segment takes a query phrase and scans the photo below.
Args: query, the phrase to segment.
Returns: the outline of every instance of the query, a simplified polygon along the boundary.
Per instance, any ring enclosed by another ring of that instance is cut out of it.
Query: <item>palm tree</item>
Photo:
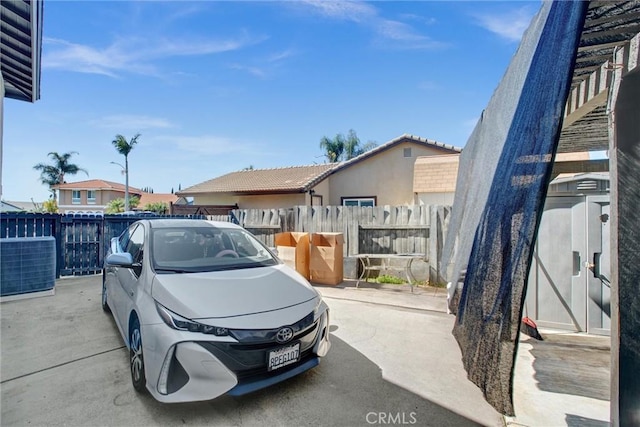
[[[357,156],[363,152],[359,145],[360,145],[360,141],[356,134],[354,130],[349,130],[348,136],[344,141],[344,156],[346,161]]]
[[[52,164],[40,163],[34,166],[34,169],[40,171],[40,182],[49,186],[54,198],[56,195],[56,190],[51,188],[52,186],[65,183],[65,174],[74,175],[80,172],[84,172],[88,177],[88,172],[84,169],[75,164],[69,162],[73,154],[78,154],[77,152],[73,151],[61,154],[54,152],[47,153],[52,160]]]
[[[141,134],[137,134],[132,138],[128,141],[124,136],[118,134],[112,142],[117,151],[125,157],[125,169],[124,167],[125,175],[125,193],[124,210],[129,212],[129,202],[130,204],[129,195],[128,172],[129,171],[128,164],[128,156],[134,146],[138,143],[138,139]]]
[[[376,142],[369,142],[363,146],[360,145],[360,141],[354,130],[350,130],[346,138],[342,133],[338,133],[333,139],[323,137],[320,142],[320,147],[325,150],[325,157],[332,163],[344,160],[349,160],[377,146]]]
[[[333,140],[325,136],[320,140],[320,147],[325,150],[325,156],[330,163],[338,162],[341,158],[344,150],[344,144],[342,140],[338,139],[341,135],[339,133]]]

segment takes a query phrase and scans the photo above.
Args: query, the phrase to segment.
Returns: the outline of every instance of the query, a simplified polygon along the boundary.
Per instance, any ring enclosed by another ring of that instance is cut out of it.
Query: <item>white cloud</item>
[[[288,49],[283,51],[272,54],[268,59],[269,62],[278,62],[296,55],[297,53],[296,51],[292,49]]]
[[[386,20],[380,20],[376,26],[377,33],[382,39],[394,42],[393,46],[408,49],[424,49],[439,48],[445,46],[444,43],[435,41],[428,37],[420,34],[415,31],[412,26],[398,21]]]
[[[375,18],[377,14],[377,10],[372,6],[363,2],[347,1],[306,0],[301,2],[313,7],[320,14],[334,19],[349,20],[355,22],[366,22],[367,19]]]
[[[251,37],[245,33],[235,38],[219,40],[203,39],[173,39],[153,37],[145,38],[134,37],[118,39],[108,46],[103,48],[99,48],[58,39],[44,38],[45,46],[42,58],[43,68],[52,68],[87,73],[101,74],[113,77],[117,77],[124,73],[133,73],[145,75],[159,75],[158,69],[153,62],[164,58],[180,56],[197,56],[214,54],[237,50],[247,46],[262,42],[266,37]]]
[[[376,45],[380,47],[407,49],[430,49],[444,47],[445,43],[434,41],[429,37],[421,34],[410,25],[400,21],[387,19],[381,16],[378,9],[370,4],[359,1],[339,1],[308,0],[299,3],[306,4],[319,14],[329,18],[350,21],[369,28],[377,35]],[[418,17],[414,14],[404,17],[408,20],[416,21]]]
[[[478,21],[478,25],[510,41],[516,42],[520,40],[524,32],[529,26],[534,14],[531,7],[525,6],[520,8],[495,14],[478,14],[474,16]]]
[[[141,115],[113,115],[90,121],[89,123],[95,126],[102,128],[129,130],[140,131],[146,129],[165,129],[175,127],[172,123],[166,119],[157,117],[153,117]]]
[[[241,65],[242,64],[232,64],[231,63],[230,68],[237,70],[244,71],[250,74],[260,78],[265,78],[267,74],[264,70],[258,67]]]

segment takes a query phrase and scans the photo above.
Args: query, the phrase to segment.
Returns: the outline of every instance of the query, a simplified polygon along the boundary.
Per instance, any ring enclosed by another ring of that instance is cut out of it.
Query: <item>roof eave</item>
[[[252,190],[230,191],[208,191],[186,192],[180,192],[174,193],[179,197],[191,197],[215,195],[249,196],[252,195],[266,195],[289,194],[298,194],[307,192],[307,191],[314,186],[307,186],[303,187],[290,189],[270,189]]]
[[[1,66],[5,92],[4,97],[29,102],[35,102],[40,98],[41,64],[43,17],[43,0],[34,0],[30,2],[17,3],[4,2],[0,6],[3,10],[3,20],[1,24],[3,28],[2,35],[3,50],[9,53],[15,53],[14,61],[4,60]],[[13,35],[9,28],[15,28],[22,33],[29,35],[29,45],[24,44]],[[28,48],[28,56],[23,53],[18,54],[18,48],[22,44],[23,50]],[[11,21],[9,16],[15,16],[20,17]],[[29,60],[20,60],[20,55]],[[26,25],[21,25],[22,21],[26,21]],[[19,14],[15,11],[24,12]]]
[[[327,175],[332,174],[349,167],[390,149],[403,142],[408,142],[437,149],[446,151],[452,154],[460,154],[462,149],[454,146],[437,142],[407,134],[404,134],[378,147],[364,153],[354,158],[338,164],[336,167],[329,170]]]

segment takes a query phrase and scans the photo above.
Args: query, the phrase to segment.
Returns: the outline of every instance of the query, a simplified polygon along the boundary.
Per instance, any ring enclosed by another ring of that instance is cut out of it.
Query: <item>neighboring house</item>
[[[2,201],[2,212],[38,212],[43,204],[40,203],[36,203],[32,201],[24,202],[26,201]]]
[[[246,170],[230,173],[195,185],[178,192],[177,196],[193,198],[193,205],[236,205],[240,208],[283,208],[301,205],[358,205],[363,206],[416,204],[419,202],[414,192],[414,165],[419,157],[428,156],[457,155],[461,152],[460,148],[405,134],[350,160],[339,163],[329,163],[306,166],[297,166],[269,169]]]
[[[179,198],[177,195],[170,193],[148,193],[144,192],[140,194],[140,199],[137,210],[141,210],[145,208],[144,207],[150,204],[163,203],[167,206],[167,210],[165,213],[169,213],[170,208],[172,204],[180,203]]]
[[[70,214],[74,213],[103,214],[111,201],[117,199],[124,199],[125,195],[125,185],[109,181],[97,179],[61,184],[51,187],[58,191],[58,208],[60,213],[66,213]],[[172,203],[180,202],[177,195],[169,193],[148,193],[134,187],[129,186],[129,191],[130,197],[135,196],[139,197],[138,207],[132,210],[143,210],[145,205],[162,202],[167,204],[168,209]]]
[[[6,213],[11,212],[25,212],[25,209],[22,208],[13,203],[7,202],[3,201],[1,201],[0,212]]]
[[[60,213],[76,213],[103,214],[106,209],[110,201],[117,199],[124,198],[125,194],[125,185],[109,181],[97,179],[69,183],[59,184],[51,187],[58,191],[58,208]],[[136,188],[129,186],[129,192],[130,196],[140,196],[144,193]]]

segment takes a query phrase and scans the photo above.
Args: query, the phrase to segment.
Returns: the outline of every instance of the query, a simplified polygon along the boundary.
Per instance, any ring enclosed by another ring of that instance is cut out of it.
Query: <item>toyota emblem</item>
[[[283,327],[277,332],[276,337],[276,341],[279,343],[285,343],[292,339],[294,334],[292,328],[288,327]]]

